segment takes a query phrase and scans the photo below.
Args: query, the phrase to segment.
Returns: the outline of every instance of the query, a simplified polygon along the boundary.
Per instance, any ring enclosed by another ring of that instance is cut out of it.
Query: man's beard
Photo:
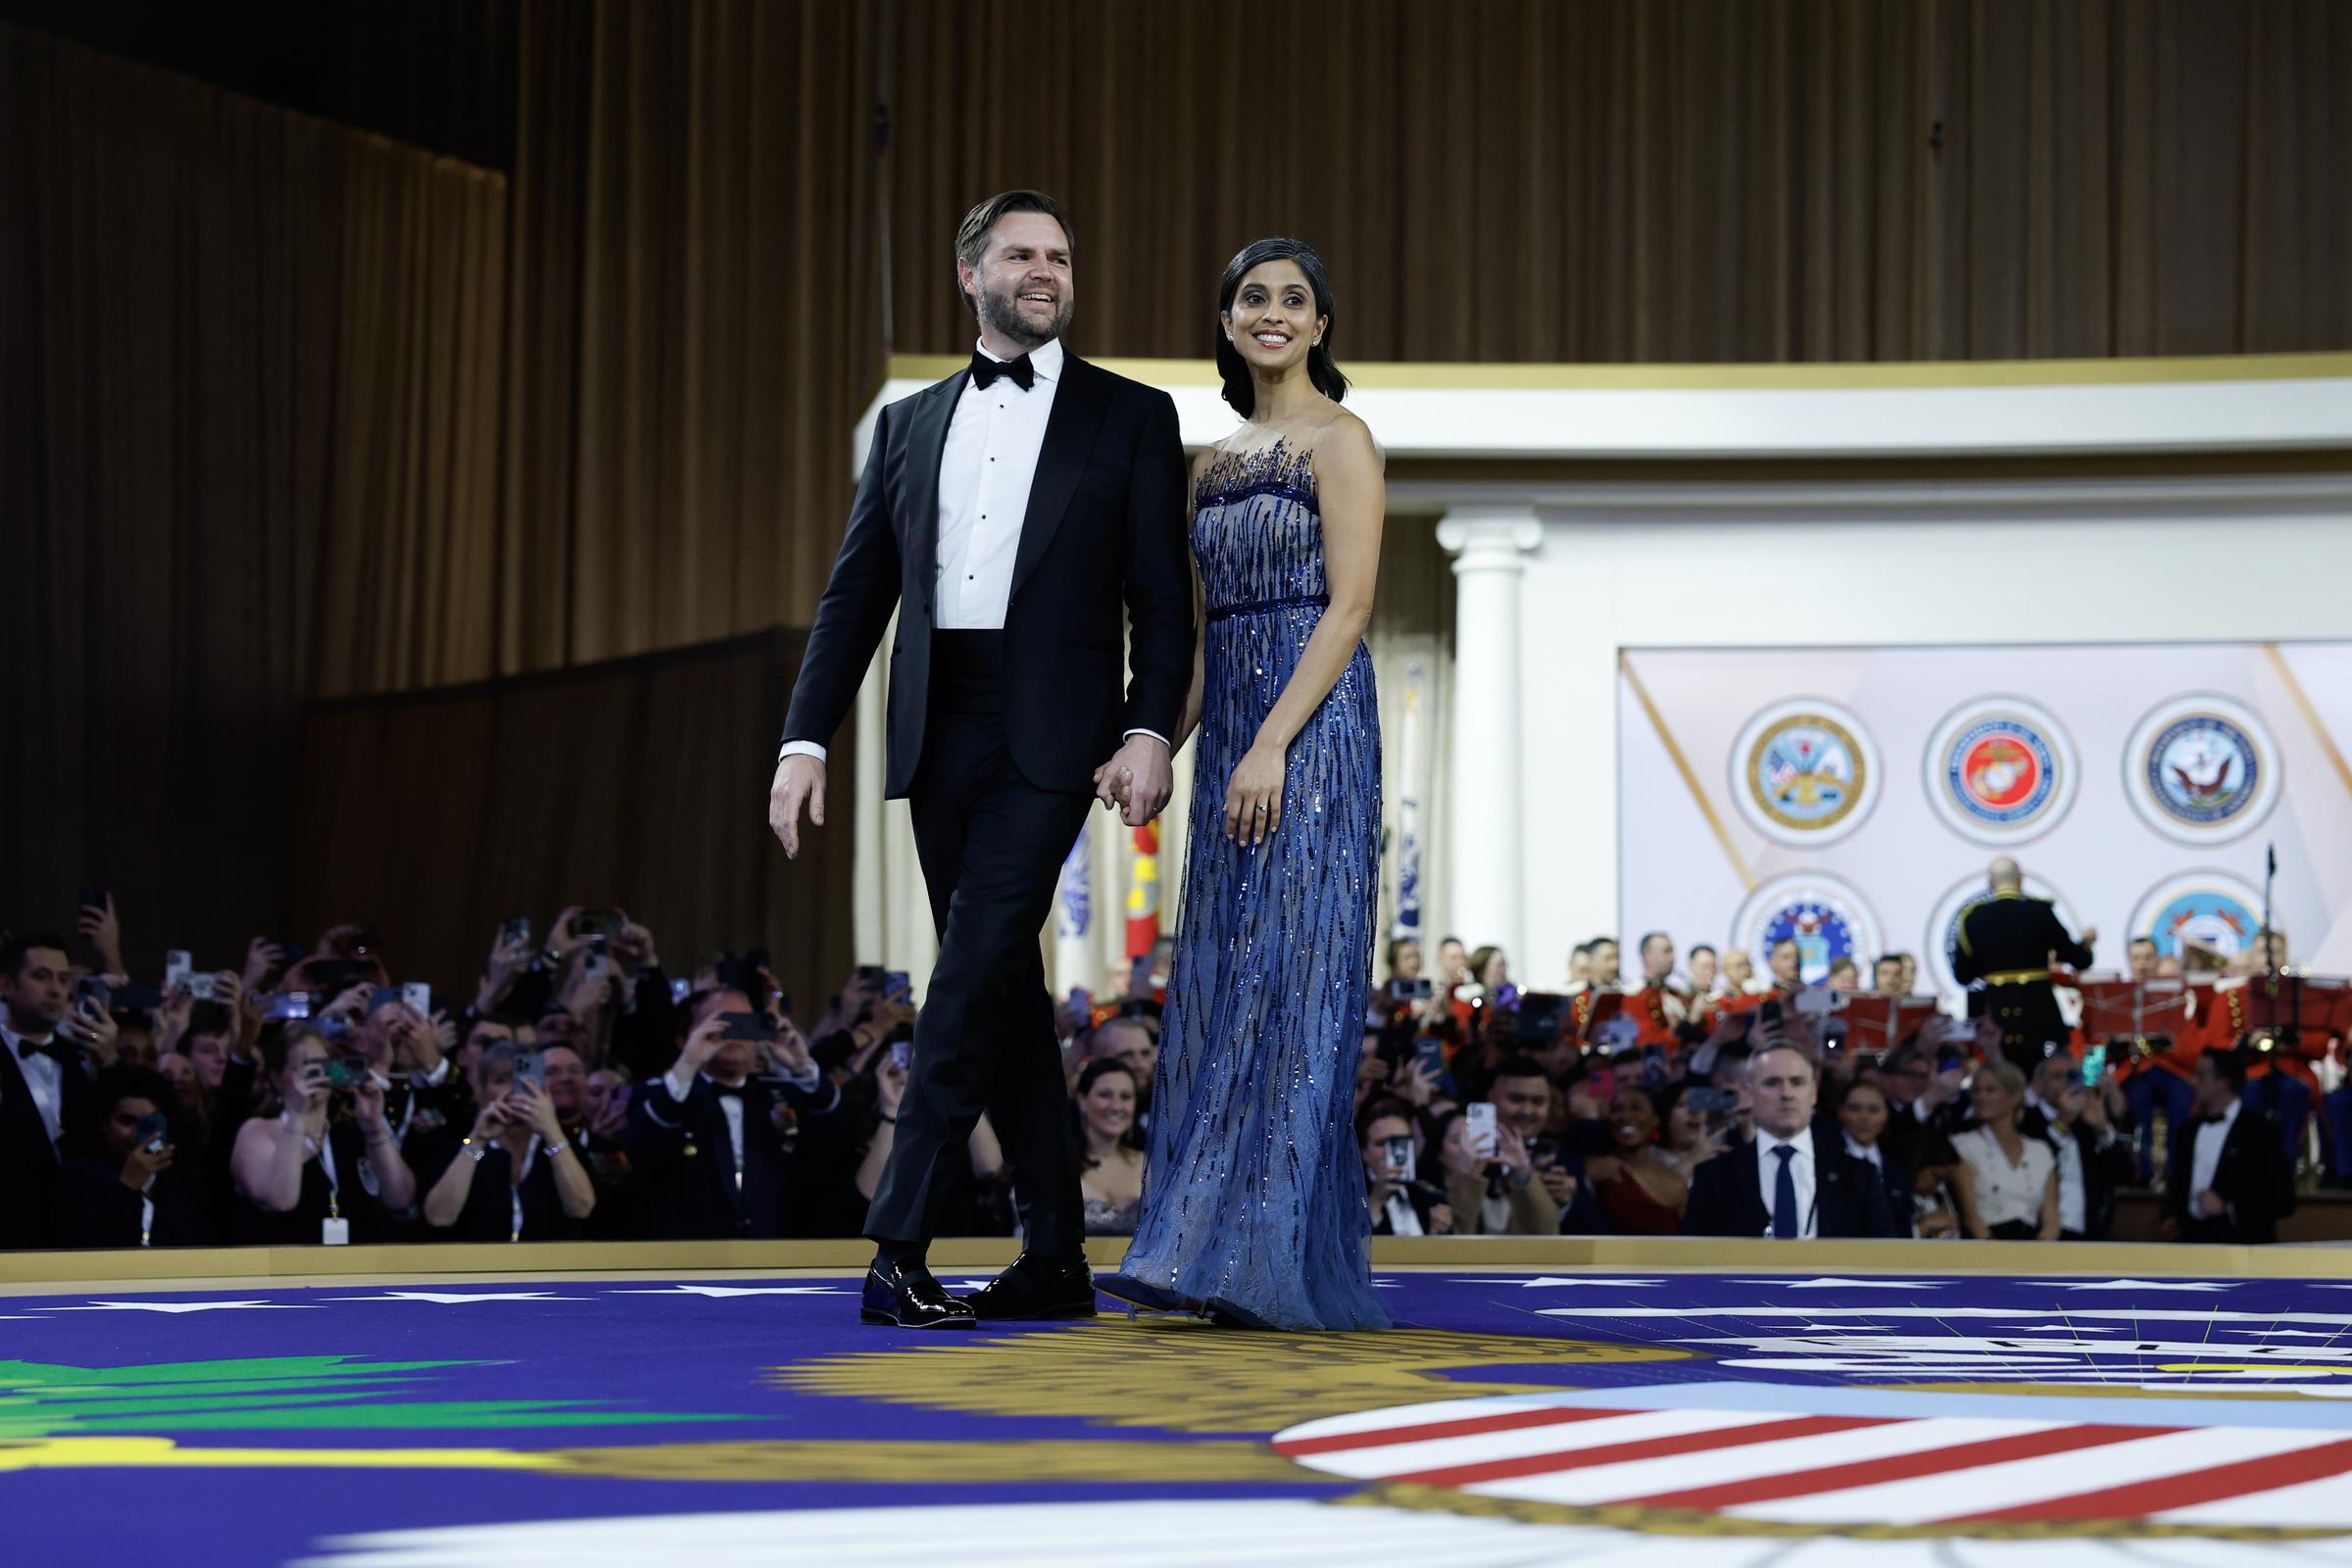
[[[978,293],[978,317],[981,325],[1027,350],[1032,350],[1064,334],[1074,312],[1074,303],[1065,296],[1060,297],[1055,315],[1042,329],[1032,323],[1021,312],[1017,297],[1021,289],[1002,294],[983,289]]]

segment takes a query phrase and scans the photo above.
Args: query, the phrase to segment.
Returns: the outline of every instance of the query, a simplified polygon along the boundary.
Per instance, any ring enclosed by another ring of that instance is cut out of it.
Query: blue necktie
[[[1797,1239],[1800,1233],[1795,1185],[1790,1164],[1796,1152],[1792,1145],[1782,1144],[1771,1151],[1781,1163],[1775,1179],[1772,1223],[1775,1239]]]

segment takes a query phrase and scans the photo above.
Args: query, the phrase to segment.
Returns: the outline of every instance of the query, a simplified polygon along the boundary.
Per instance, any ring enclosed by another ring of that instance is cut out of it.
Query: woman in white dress
[[[1970,1094],[1980,1125],[1955,1135],[1951,1143],[1968,1166],[1972,1178],[1973,1211],[1968,1234],[1977,1239],[2058,1241],[2060,1234],[2060,1203],[2056,1153],[2044,1139],[2025,1135],[2020,1128],[2026,1082],[2017,1065],[1997,1056],[1978,1065]]]

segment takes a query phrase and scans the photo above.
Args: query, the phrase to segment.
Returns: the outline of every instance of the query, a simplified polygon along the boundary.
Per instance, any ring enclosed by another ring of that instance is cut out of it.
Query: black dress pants
[[[900,1110],[893,1148],[869,1207],[865,1234],[883,1245],[917,1249],[931,1240],[943,1153],[965,1141],[985,1109],[1012,1169],[1015,1205],[1029,1250],[1067,1258],[1083,1252],[1083,1214],[1077,1152],[1039,940],[1064,860],[1095,799],[1090,794],[1043,790],[1023,779],[1008,754],[1003,713],[1001,634],[935,632],[930,704],[922,755],[910,795],[913,830],[940,941],[939,956],[916,1023],[910,1077]]]

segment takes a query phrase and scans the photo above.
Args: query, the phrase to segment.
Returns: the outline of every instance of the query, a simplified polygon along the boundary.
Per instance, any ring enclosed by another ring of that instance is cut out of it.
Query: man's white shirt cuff
[[[822,764],[828,760],[826,748],[816,743],[806,741],[792,741],[784,743],[779,754],[779,763],[783,759],[793,756],[809,756]]]
[[[1138,735],[1144,735],[1158,741],[1169,749],[1172,755],[1173,748],[1172,743],[1164,736],[1153,730],[1139,727],[1126,730],[1121,739],[1130,739]]]

